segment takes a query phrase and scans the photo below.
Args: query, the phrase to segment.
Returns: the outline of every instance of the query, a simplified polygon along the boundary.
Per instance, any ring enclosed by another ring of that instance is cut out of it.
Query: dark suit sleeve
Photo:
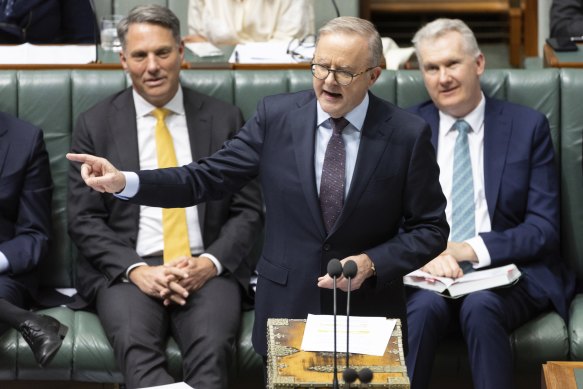
[[[138,172],[140,185],[138,193],[127,201],[137,204],[170,208],[192,206],[205,201],[223,199],[227,194],[236,192],[251,181],[257,178],[260,166],[260,157],[263,144],[264,133],[263,126],[257,123],[259,116],[255,115],[245,125],[234,138],[225,143],[222,149],[208,157],[201,160],[182,167],[150,170],[142,170]],[[163,191],[168,195],[158,196]]]
[[[94,268],[100,272],[111,282],[123,275],[128,267],[142,260],[135,251],[135,237],[137,233],[137,218],[132,216],[129,204],[113,199],[111,195],[103,194],[92,190],[85,185],[80,174],[80,164],[70,164],[69,176],[68,201],[68,227],[70,236],[81,254]],[[111,157],[102,145],[109,143],[106,139],[107,135],[103,117],[108,115],[103,110],[87,114],[83,114],[79,117],[74,131],[71,150],[75,153],[86,153],[102,155],[107,158]]]
[[[25,159],[19,168],[12,177],[1,177],[9,181],[0,184],[0,188],[4,193],[0,194],[3,203],[0,207],[0,225],[2,229],[0,242],[0,251],[8,258],[11,274],[18,274],[30,271],[36,267],[43,256],[47,254],[51,220],[51,208],[52,184],[48,154],[45,148],[42,132],[37,129],[31,139],[24,139],[11,145],[11,151],[6,157],[4,170],[9,170],[9,165],[19,163],[20,159]],[[7,213],[15,212],[15,217],[8,217]],[[12,191],[10,198],[4,197]],[[14,157],[13,161],[7,160]],[[9,235],[9,239],[3,240]]]
[[[512,261],[516,263],[535,260],[550,252],[555,252],[559,244],[559,188],[553,148],[548,122],[542,114],[531,114],[538,118],[531,129],[513,129],[513,140],[509,146],[511,151],[505,156],[506,160],[496,206],[492,218],[492,231],[480,234],[490,254],[493,266],[499,261]]]
[[[550,14],[550,35],[554,37],[560,37],[583,36],[583,0],[554,0],[551,7]]]

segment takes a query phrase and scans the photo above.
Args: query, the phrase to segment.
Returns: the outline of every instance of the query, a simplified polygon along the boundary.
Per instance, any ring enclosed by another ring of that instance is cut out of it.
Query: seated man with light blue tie
[[[480,78],[485,68],[485,59],[478,46],[473,32],[461,20],[439,19],[420,29],[413,39],[425,85],[432,100],[409,109],[429,122],[440,168],[440,182],[447,199],[446,215],[452,228],[447,249],[424,266],[423,270],[435,275],[456,278],[473,269],[481,269],[515,263],[522,272],[522,279],[510,287],[478,291],[458,299],[449,299],[428,290],[408,288],[407,312],[409,336],[409,353],[405,359],[413,388],[428,388],[435,353],[440,340],[452,333],[461,332],[467,346],[474,388],[513,388],[513,360],[509,333],[543,311],[553,308],[565,318],[574,282],[566,275],[559,254],[559,185],[548,121],[544,115],[529,108],[487,97],[481,90]]]

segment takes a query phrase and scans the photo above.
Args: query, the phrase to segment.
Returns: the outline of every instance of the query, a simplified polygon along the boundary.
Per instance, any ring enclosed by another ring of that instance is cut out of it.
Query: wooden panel
[[[577,389],[577,385],[574,373],[574,369],[583,369],[583,362],[556,362],[552,361],[542,365],[541,387],[544,389]]]
[[[267,365],[268,377],[268,385],[269,389],[294,388],[323,388],[331,386],[333,374],[333,353],[322,353],[302,351],[301,346],[305,324],[305,320],[282,319],[268,319],[268,361]],[[374,373],[373,381],[367,385],[356,382],[351,385],[352,388],[392,388],[406,389],[410,387],[405,365],[403,352],[400,321],[397,321],[386,350],[384,356],[375,356],[356,354],[350,354],[350,366],[357,370],[367,367]],[[338,370],[339,382],[342,382],[342,372],[345,366],[345,355],[341,352],[338,356]]]
[[[508,1],[465,1],[461,0],[445,1],[422,1],[410,0],[406,1],[386,0],[372,0],[370,3],[370,12],[414,12],[437,13],[445,12],[460,13],[500,13],[507,12],[510,6]]]

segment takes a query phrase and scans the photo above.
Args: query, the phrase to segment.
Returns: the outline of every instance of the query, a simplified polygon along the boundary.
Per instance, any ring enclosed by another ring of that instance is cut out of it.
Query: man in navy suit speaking
[[[119,171],[105,159],[89,155],[69,154],[69,160],[83,162],[81,173],[86,183],[97,191],[113,193],[137,203],[163,207],[182,207],[220,197],[237,190],[256,177],[261,181],[266,207],[265,243],[257,267],[258,273],[253,340],[255,351],[266,356],[266,323],[268,318],[306,318],[308,314],[332,313],[332,280],[325,273],[330,259],[355,260],[359,271],[352,283],[351,313],[357,315],[382,316],[406,319],[405,294],[402,276],[425,263],[445,249],[448,230],[444,212],[446,203],[438,180],[439,173],[429,127],[423,120],[375,96],[369,90],[381,74],[382,45],[379,34],[370,22],[355,17],[341,17],[332,20],[320,30],[312,66],[313,90],[266,97],[259,102],[256,113],[222,149],[209,157],[179,168],[128,173]],[[338,285],[346,291],[348,281],[341,279]]]

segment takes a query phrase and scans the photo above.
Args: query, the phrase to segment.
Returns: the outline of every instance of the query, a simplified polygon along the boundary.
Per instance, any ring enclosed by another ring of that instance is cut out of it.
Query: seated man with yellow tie
[[[456,278],[473,269],[481,269],[515,263],[522,272],[521,280],[509,287],[478,291],[457,299],[449,299],[428,290],[409,289],[407,307],[409,352],[406,361],[412,388],[428,388],[433,361],[438,344],[445,335],[461,332],[467,346],[474,388],[514,388],[512,351],[509,336],[510,332],[545,310],[554,309],[565,318],[573,288],[572,278],[566,275],[559,253],[559,184],[548,120],[543,114],[526,107],[488,97],[482,92],[480,78],[485,68],[485,59],[479,48],[473,33],[462,20],[438,19],[419,30],[413,39],[425,85],[431,100],[409,109],[429,122],[440,168],[440,182],[447,199],[446,216],[452,228],[447,249],[422,268],[433,275]]]
[[[73,164],[70,171],[68,213],[69,232],[79,251],[77,288],[82,303],[93,303],[110,341],[128,389],[175,383],[168,371],[165,352],[167,336],[173,336],[181,350],[183,362],[183,381],[196,388],[228,389],[228,367],[240,320],[241,303],[248,297],[248,284],[253,265],[247,258],[263,225],[262,202],[257,182],[252,182],[233,195],[185,209],[165,209],[125,204],[110,195],[93,191],[85,185],[79,173],[79,165]],[[242,126],[243,120],[240,110],[231,105],[182,87],[178,79],[184,50],[177,17],[164,6],[147,5],[134,8],[117,27],[122,45],[121,63],[131,78],[133,86],[106,99],[79,116],[73,136],[72,151],[102,155],[128,170],[186,165],[215,151]],[[164,188],[160,187],[160,196],[164,196]]]

